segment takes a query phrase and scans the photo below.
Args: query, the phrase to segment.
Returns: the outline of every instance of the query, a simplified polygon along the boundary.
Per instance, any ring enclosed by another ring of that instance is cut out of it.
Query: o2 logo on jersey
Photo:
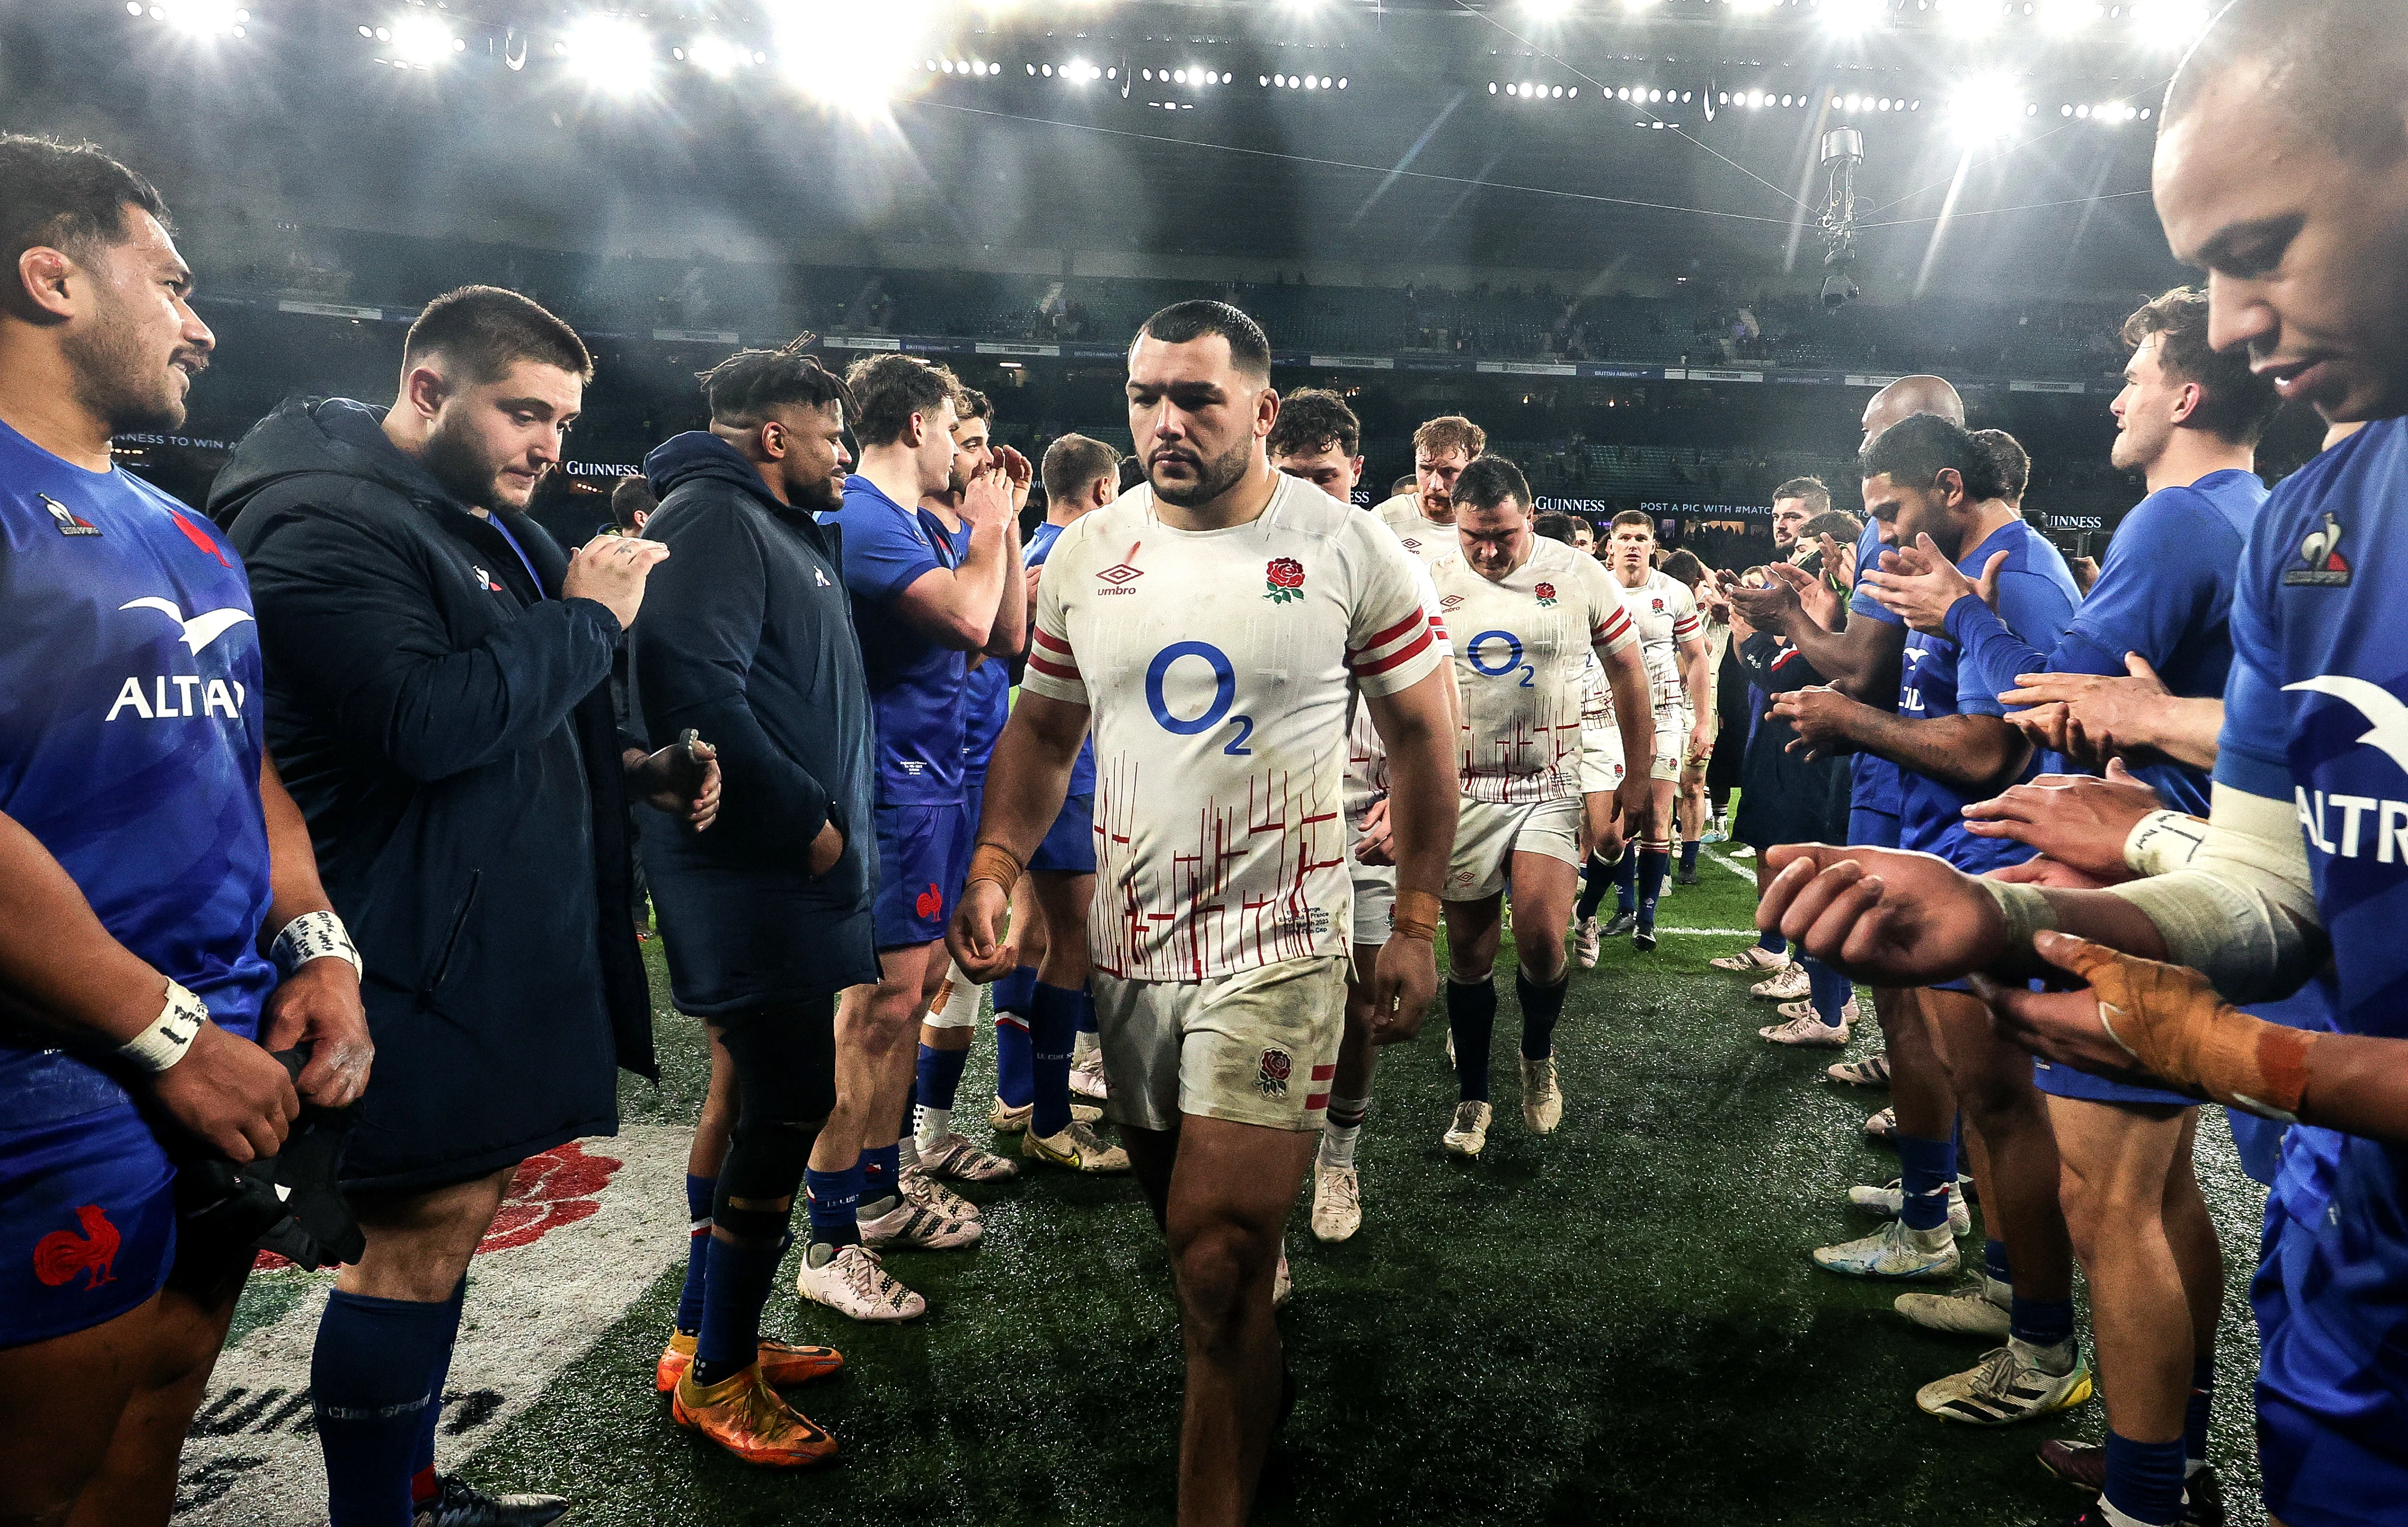
[[[1194,735],[1211,731],[1226,721],[1238,729],[1222,750],[1229,756],[1252,756],[1246,745],[1254,724],[1250,716],[1229,714],[1236,693],[1236,670],[1226,655],[1211,644],[1192,640],[1174,643],[1161,649],[1147,667],[1146,698],[1153,716],[1164,729],[1181,735]],[[1216,686],[1213,699],[1201,715],[1191,719],[1174,715],[1166,696],[1166,682],[1173,664],[1190,657],[1203,659],[1211,668]]]
[[[1532,688],[1536,669],[1524,662],[1524,647],[1519,637],[1504,630],[1488,630],[1471,638],[1465,650],[1468,659],[1474,670],[1484,677],[1498,678],[1511,676],[1518,670],[1521,676],[1518,687]],[[1505,656],[1502,664],[1492,665],[1488,660],[1492,642],[1505,643]]]

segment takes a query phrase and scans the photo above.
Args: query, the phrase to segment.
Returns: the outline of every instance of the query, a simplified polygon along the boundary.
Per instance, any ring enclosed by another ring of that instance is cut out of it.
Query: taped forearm
[[[2272,999],[2293,992],[2327,962],[2329,947],[2320,923],[2303,843],[2291,804],[2244,793],[2217,783],[2208,822],[2161,812],[2142,820],[2127,841],[2127,860],[2147,878],[2108,890],[2141,909],[2161,932],[2171,962],[2200,970],[2227,999],[2237,1003]]]

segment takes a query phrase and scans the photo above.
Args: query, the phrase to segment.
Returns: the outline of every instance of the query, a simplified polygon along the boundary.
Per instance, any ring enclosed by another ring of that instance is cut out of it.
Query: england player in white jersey
[[[1685,762],[1712,748],[1712,678],[1701,622],[1689,587],[1652,565],[1656,544],[1652,519],[1642,511],[1624,511],[1611,522],[1606,562],[1622,592],[1640,638],[1648,680],[1654,729],[1654,763],[1646,810],[1631,818],[1628,826],[1639,846],[1635,855],[1626,853],[1616,873],[1619,910],[1605,936],[1629,933],[1640,950],[1654,949],[1656,902],[1670,867],[1670,833],[1677,783]],[[1595,902],[1584,898],[1577,940],[1584,952],[1594,949],[1599,933],[1594,917]]]
[[[1614,581],[1594,560],[1532,533],[1529,489],[1520,470],[1493,455],[1473,461],[1455,485],[1459,551],[1430,569],[1455,639],[1455,664],[1461,697],[1459,824],[1443,892],[1451,951],[1447,1003],[1461,1099],[1442,1143],[1456,1155],[1479,1155],[1490,1120],[1488,1057],[1497,1003],[1491,970],[1501,938],[1502,897],[1510,887],[1514,907],[1525,1123],[1535,1134],[1552,1133],[1562,1114],[1551,1041],[1568,975],[1564,939],[1581,853],[1581,718],[1576,679],[1582,661],[1594,651],[1616,697],[1625,752],[1636,764],[1617,792],[1626,816],[1643,812],[1654,732],[1638,638]]]
[[[1317,1239],[1334,1244],[1350,1238],[1361,1224],[1360,1180],[1354,1155],[1369,1104],[1375,1059],[1371,976],[1380,948],[1389,935],[1396,884],[1388,816],[1386,751],[1367,706],[1354,707],[1343,793],[1354,897],[1353,930],[1354,967],[1347,983],[1346,1025],[1315,1163],[1311,1226]],[[1266,445],[1272,466],[1348,504],[1362,471],[1359,420],[1340,397],[1327,390],[1303,389],[1286,395]],[[1425,564],[1415,563],[1417,587],[1434,635],[1453,705],[1454,679],[1442,615]]]
[[[1461,471],[1484,451],[1487,435],[1481,427],[1460,415],[1446,415],[1425,421],[1414,433],[1415,467],[1413,491],[1398,493],[1375,507],[1372,512],[1394,532],[1406,549],[1426,564],[1455,553],[1454,490]]]
[[[1220,302],[1182,302],[1149,318],[1129,354],[1130,431],[1150,480],[1066,530],[1048,560],[1024,692],[996,751],[976,855],[949,941],[967,973],[984,979],[1011,958],[997,937],[1009,889],[1059,810],[1080,742],[1092,718],[1096,754],[1096,904],[1090,920],[1093,989],[1111,1085],[1108,1107],[1171,1248],[1187,1362],[1180,1470],[1182,1522],[1237,1523],[1246,1518],[1281,1396],[1283,1363],[1271,1302],[1281,1234],[1314,1148],[1342,1033],[1351,894],[1341,800],[1349,698],[1359,693],[1386,744],[1398,889],[1393,933],[1380,949],[1372,988],[1379,1037],[1411,1037],[1435,992],[1435,902],[1455,821],[1445,686],[1408,554],[1372,521],[1269,466],[1263,441],[1278,417],[1267,341],[1251,318]]]

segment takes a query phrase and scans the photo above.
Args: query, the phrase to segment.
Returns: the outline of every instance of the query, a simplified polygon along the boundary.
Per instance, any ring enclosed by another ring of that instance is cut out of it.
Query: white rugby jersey
[[[1423,515],[1417,494],[1411,492],[1391,497],[1373,507],[1371,512],[1393,532],[1405,549],[1426,565],[1459,551],[1460,542],[1455,525],[1433,522]]]
[[[1578,795],[1582,724],[1580,681],[1583,659],[1595,649],[1619,653],[1638,640],[1617,583],[1600,564],[1566,545],[1541,537],[1529,560],[1501,581],[1491,582],[1459,556],[1443,559],[1430,569],[1454,640],[1455,671],[1465,711],[1458,749],[1462,792],[1474,800],[1521,805]]]
[[[1066,529],[1048,559],[1024,688],[1091,709],[1097,778],[1093,808],[1097,876],[1089,948],[1096,968],[1122,979],[1197,981],[1283,961],[1345,954],[1351,935],[1352,891],[1341,807],[1350,692],[1394,694],[1434,672],[1440,660],[1406,552],[1369,517],[1283,474],[1264,514],[1248,524],[1213,532],[1182,532],[1158,519],[1150,485],[1137,488]]]
[[[1369,715],[1368,706],[1354,704],[1344,784],[1344,805],[1351,818],[1358,816],[1390,786],[1383,743]],[[1412,565],[1416,587],[1431,628],[1435,649],[1441,662],[1451,660],[1452,653],[1438,596],[1426,564],[1416,562]]]
[[[1639,636],[1655,706],[1659,711],[1686,704],[1677,647],[1680,643],[1703,637],[1705,628],[1697,612],[1693,594],[1685,584],[1656,568],[1638,587],[1624,586],[1618,577],[1613,578]]]

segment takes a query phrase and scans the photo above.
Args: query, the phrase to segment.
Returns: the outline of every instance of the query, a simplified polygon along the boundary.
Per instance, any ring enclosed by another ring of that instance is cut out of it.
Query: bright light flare
[[[751,53],[726,39],[713,35],[703,35],[687,44],[686,59],[697,68],[713,77],[725,78],[751,61]]]
[[[465,48],[442,19],[430,15],[409,14],[395,19],[391,27],[392,48],[394,55],[405,62],[424,68],[447,60]]]
[[[1995,30],[2003,18],[2000,0],[1940,0],[1944,25],[1950,32],[1962,36],[1985,36]]]
[[[779,53],[784,73],[802,93],[825,107],[865,121],[887,116],[891,101],[914,71],[930,9],[925,4],[861,5],[853,0],[803,0],[787,7],[778,29]],[[984,60],[973,60],[967,70],[981,77],[991,71]]]
[[[1732,7],[1736,13],[1743,15],[1754,15],[1766,13],[1774,8],[1780,0],[1732,0]]]
[[[243,35],[251,13],[228,0],[154,0],[149,13],[186,35],[197,37]]]
[[[2026,104],[2011,81],[2002,77],[1992,76],[1972,80],[1954,96],[1948,108],[1951,124],[1960,140],[1970,148],[1982,146],[2015,132],[2026,117]]]
[[[1819,11],[1824,27],[1834,34],[1851,35],[1870,30],[1885,19],[1889,7],[1883,0],[1825,0]]]
[[[1550,20],[1558,19],[1569,13],[1572,7],[1573,0],[1523,0],[1523,8],[1534,17]]]
[[[656,65],[652,36],[641,25],[622,17],[596,14],[583,18],[573,25],[565,39],[566,60],[571,70],[594,89],[609,94],[626,94],[640,90],[649,83]]]
[[[2201,34],[2214,15],[2209,0],[2143,0],[2133,7],[2133,21],[2141,36],[2151,45],[2172,50],[2186,50]]]
[[[2098,20],[2101,7],[2092,0],[2042,0],[2036,18],[2044,32],[2054,36],[2066,36],[2080,32]]]

